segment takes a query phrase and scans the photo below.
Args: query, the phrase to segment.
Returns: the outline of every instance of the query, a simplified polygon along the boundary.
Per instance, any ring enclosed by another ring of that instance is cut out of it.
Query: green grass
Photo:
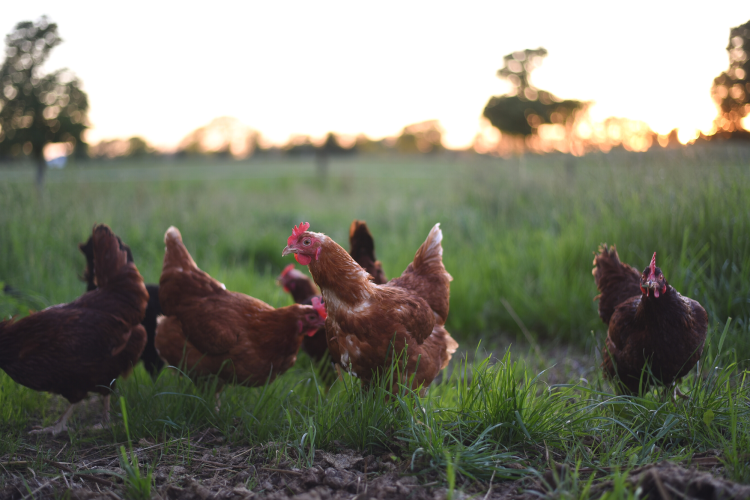
[[[220,411],[215,413],[212,384],[195,385],[170,369],[153,382],[139,366],[132,378],[118,382],[116,391],[127,403],[129,431],[133,439],[184,438],[215,427],[230,441],[264,446],[269,459],[277,452],[303,466],[311,464],[316,450],[344,446],[372,453],[391,452],[417,471],[438,471],[453,491],[457,477],[499,480],[546,469],[549,460],[609,471],[623,499],[634,494],[624,486],[628,468],[665,459],[689,462],[694,453],[721,448],[727,477],[747,483],[750,413],[744,368],[750,355],[750,176],[747,151],[721,147],[632,154],[592,155],[578,159],[560,156],[502,160],[465,156],[354,158],[332,162],[328,179],[317,179],[312,161],[98,163],[50,172],[43,192],[33,190],[33,169],[0,169],[0,280],[24,291],[25,297],[0,299],[0,313],[4,315],[75,299],[85,288],[78,279],[84,262],[75,245],[87,238],[94,222],[105,222],[130,245],[145,280],[157,282],[163,256],[163,231],[176,224],[198,265],[227,286],[281,307],[291,302],[273,280],[290,260],[279,257],[293,224],[304,220],[345,246],[352,218],[366,219],[376,239],[377,254],[390,278],[401,273],[435,222],[442,223],[445,266],[453,276],[449,330],[470,354],[480,340],[495,356],[483,351],[452,363],[451,370],[422,397],[407,391],[391,398],[377,385],[368,392],[347,375],[327,392],[319,385],[320,373],[305,357],[270,386],[252,389],[228,386],[222,394]],[[691,400],[674,404],[657,391],[638,398],[613,396],[592,362],[584,381],[577,372],[565,374],[572,384],[549,384],[546,372],[549,348],[569,344],[592,353],[606,334],[592,299],[596,292],[591,272],[592,253],[601,242],[617,244],[622,260],[645,268],[654,252],[669,281],[683,294],[700,301],[709,313],[711,339],[700,365],[701,376],[692,375],[682,383]],[[31,424],[52,423],[63,409],[58,399],[17,386],[0,372],[0,457],[28,444],[25,432]],[[542,346],[542,356],[525,358],[507,349],[502,339],[524,337],[511,309]],[[72,452],[93,440],[126,443],[125,429],[118,424],[103,438],[72,430]],[[586,497],[590,483],[574,474],[560,498]],[[114,403],[115,422],[122,422],[120,404]],[[728,316],[734,319],[722,336]]]
[[[274,283],[275,275],[292,259],[279,256],[293,224],[303,220],[347,246],[348,226],[353,218],[366,219],[376,239],[377,253],[390,277],[401,273],[435,222],[442,222],[445,266],[454,277],[448,326],[459,340],[489,340],[499,331],[522,337],[519,327],[502,303],[504,298],[536,338],[590,347],[592,329],[600,340],[605,332],[591,298],[597,293],[590,273],[592,253],[602,241],[616,244],[623,260],[639,268],[646,266],[654,252],[671,285],[704,305],[713,324],[723,324],[727,317],[735,318],[727,343],[738,350],[741,361],[750,357],[750,172],[742,150],[696,148],[658,153],[593,155],[575,160],[561,155],[508,160],[467,157],[401,158],[354,158],[332,162],[329,179],[318,179],[312,161],[202,162],[98,163],[49,172],[47,185],[39,196],[32,186],[33,168],[0,170],[0,280],[43,298],[49,304],[72,300],[83,290],[77,279],[84,262],[75,245],[87,238],[94,222],[105,222],[131,246],[138,266],[147,281],[158,281],[163,255],[163,235],[169,224],[178,226],[197,264],[232,289],[257,296],[278,307],[291,301]]]
[[[219,412],[214,411],[214,385],[193,383],[173,369],[164,370],[154,383],[139,366],[133,377],[118,383],[114,396],[113,428],[92,438],[78,423],[70,433],[73,452],[101,443],[128,443],[143,438],[175,447],[182,446],[178,440],[214,427],[232,443],[265,446],[268,461],[283,456],[300,468],[311,465],[316,449],[337,450],[344,447],[378,455],[389,452],[406,463],[411,473],[437,473],[455,487],[457,477],[486,481],[511,479],[543,472],[552,461],[597,470],[617,481],[619,471],[667,459],[689,464],[694,454],[720,448],[728,478],[747,483],[748,449],[750,430],[750,389],[745,379],[747,373],[737,370],[734,353],[719,353],[711,359],[703,355],[700,377],[694,371],[682,385],[690,400],[674,402],[661,390],[653,390],[639,398],[611,395],[598,373],[586,383],[549,385],[522,362],[513,360],[509,351],[500,359],[475,357],[476,361],[457,360],[450,376],[443,377],[422,397],[403,388],[397,396],[389,396],[387,377],[366,391],[347,374],[327,391],[316,383],[320,373],[305,358],[271,385],[252,389],[229,386],[222,392]],[[43,404],[23,410],[20,418],[0,422],[0,431],[6,438],[0,448],[0,456],[12,456],[16,449],[33,444],[33,438],[23,437],[30,423],[37,421]],[[129,487],[148,492],[148,464],[140,464],[123,457]],[[562,486],[585,497],[586,475]],[[4,374],[0,376],[0,390],[11,388],[21,393],[36,394],[13,384]],[[189,450],[181,453],[189,461],[192,456]],[[58,415],[46,415],[45,425]],[[50,456],[40,448],[41,459]]]

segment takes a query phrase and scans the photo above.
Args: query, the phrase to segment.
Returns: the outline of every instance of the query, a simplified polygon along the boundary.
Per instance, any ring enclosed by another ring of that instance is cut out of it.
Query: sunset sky
[[[70,68],[82,79],[91,102],[89,141],[138,135],[159,146],[172,149],[187,133],[219,116],[233,116],[280,144],[293,134],[323,135],[329,130],[347,134],[364,133],[373,138],[396,135],[405,124],[438,118],[446,131],[445,141],[450,148],[469,145],[479,130],[482,110],[490,96],[504,93],[509,87],[495,76],[505,53],[544,46],[550,54],[531,79],[535,85],[561,97],[595,101],[592,118],[623,117],[646,122],[661,134],[677,127],[689,134],[696,130],[710,131],[716,110],[709,93],[713,78],[728,67],[726,48],[730,28],[750,20],[750,1],[704,2],[474,2],[344,1],[228,2],[216,0],[198,3],[132,0],[128,2],[40,1],[7,3],[2,10],[0,29],[7,35],[20,20],[34,20],[45,14],[58,24],[64,43],[55,49],[45,69]]]

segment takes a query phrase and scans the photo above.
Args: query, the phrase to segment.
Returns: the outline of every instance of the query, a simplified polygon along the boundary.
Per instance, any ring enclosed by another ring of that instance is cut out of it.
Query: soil
[[[219,433],[208,431],[190,442],[187,452],[166,454],[164,443],[139,442],[135,450],[141,465],[159,462],[153,472],[152,498],[164,500],[239,500],[251,498],[309,500],[444,500],[448,495],[444,480],[435,472],[413,473],[407,462],[393,455],[365,456],[354,451],[341,449],[336,453],[317,450],[312,467],[299,467],[281,458],[274,443],[261,447],[227,446]],[[115,475],[92,471],[106,471],[123,476],[115,444],[80,451],[78,463],[62,463],[19,451],[13,456],[0,457],[0,481],[6,485],[0,492],[0,500],[18,500],[30,498],[108,499],[113,500],[128,498],[122,480]],[[649,499],[729,499],[750,498],[750,487],[733,483],[696,467],[717,469],[722,463],[714,456],[695,457],[691,469],[668,461],[633,470],[626,481],[634,488],[641,488],[641,498],[647,494]],[[569,487],[567,466],[558,464],[554,472],[549,470],[539,477],[528,477],[514,481],[487,483],[458,478],[453,499],[479,498],[483,500],[535,500],[545,496],[553,496]],[[591,498],[597,498],[614,487],[611,480],[594,482]],[[49,437],[49,449],[59,449],[64,443]],[[581,469],[583,477],[597,470]]]

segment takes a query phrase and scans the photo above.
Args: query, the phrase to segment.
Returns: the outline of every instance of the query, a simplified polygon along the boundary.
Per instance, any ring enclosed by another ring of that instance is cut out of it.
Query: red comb
[[[280,275],[281,278],[285,277],[285,275],[289,273],[291,270],[295,268],[295,266],[292,262],[292,264],[290,264],[284,268]]]
[[[292,245],[296,239],[310,227],[310,224],[306,222],[301,222],[299,226],[295,226],[293,229],[292,234],[287,241],[288,245]]]
[[[656,252],[654,252],[652,259],[650,264],[651,276],[655,277],[656,259]]]
[[[318,296],[312,298],[312,304],[313,308],[317,311],[320,317],[325,320],[327,317],[327,312],[324,304]]]

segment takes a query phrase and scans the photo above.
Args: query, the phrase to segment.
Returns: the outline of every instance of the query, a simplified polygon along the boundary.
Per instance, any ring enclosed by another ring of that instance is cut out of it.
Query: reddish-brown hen
[[[412,387],[427,387],[447,364],[458,346],[443,326],[448,315],[450,278],[442,263],[442,233],[436,224],[401,277],[394,279],[384,285],[377,285],[370,280],[370,276],[345,250],[324,234],[307,231],[309,224],[305,223],[294,230],[282,255],[293,253],[300,264],[309,266],[313,278],[322,292],[328,313],[326,324],[329,348],[333,360],[357,375],[368,385],[375,373],[383,373],[383,369],[390,364],[392,354],[406,351],[406,370],[400,382],[406,382],[413,375]]]
[[[656,383],[668,386],[685,375],[695,366],[702,353],[706,336],[708,323],[705,310],[697,301],[682,296],[668,284],[660,268],[656,267],[656,253],[642,273],[621,262],[614,246],[610,248],[603,244],[594,260],[594,276],[599,292],[599,314],[608,327],[606,345],[602,352],[604,373],[611,381],[619,381],[619,388],[625,393],[636,394],[648,387],[650,380],[643,370],[648,362]]]
[[[146,312],[141,324],[143,325],[147,333],[147,342],[141,356],[144,366],[153,378],[155,378],[164,365],[155,348],[154,343],[156,324],[157,317],[161,314],[161,310],[158,297],[159,288],[157,284],[146,283],[145,285],[149,296]],[[79,249],[84,255],[87,262],[82,279],[87,282],[87,291],[91,291],[97,288],[95,282],[94,263],[93,240],[91,237],[84,243],[79,244]],[[128,253],[129,260],[133,261],[131,250],[126,244],[122,246]]]
[[[166,250],[159,290],[160,303],[165,316],[159,318],[156,333],[156,347],[160,355],[171,365],[178,366],[182,363],[197,376],[216,375],[224,382],[234,382],[249,386],[260,385],[284,372],[294,364],[303,337],[313,333],[325,323],[325,309],[321,304],[309,305],[294,305],[277,309],[260,300],[243,294],[227,291],[223,285],[198,268],[184,245],[179,230],[170,226],[165,235]]]
[[[385,284],[387,280],[381,263],[375,258],[374,241],[365,221],[354,220],[350,227],[350,248],[349,252],[353,259],[366,271],[372,276],[372,281],[376,284]],[[305,274],[296,269],[293,264],[289,264],[282,272],[278,280],[279,284],[283,286],[284,290],[291,294],[296,303],[305,304],[310,304],[313,297],[320,296],[319,292],[313,281]],[[302,350],[315,360],[319,360],[323,358],[328,350],[325,328],[321,327],[314,335],[305,337],[302,346]]]
[[[73,302],[50,307],[20,320],[0,323],[0,367],[15,381],[32,389],[60,394],[72,404],[54,426],[38,431],[56,434],[67,429],[66,423],[75,405],[91,391],[104,395],[105,410],[104,421],[108,421],[110,385],[118,376],[126,376],[138,360],[146,342],[146,332],[140,324],[146,309],[148,295],[141,276],[120,239],[105,225],[94,226],[92,235],[96,289],[86,293]]]

